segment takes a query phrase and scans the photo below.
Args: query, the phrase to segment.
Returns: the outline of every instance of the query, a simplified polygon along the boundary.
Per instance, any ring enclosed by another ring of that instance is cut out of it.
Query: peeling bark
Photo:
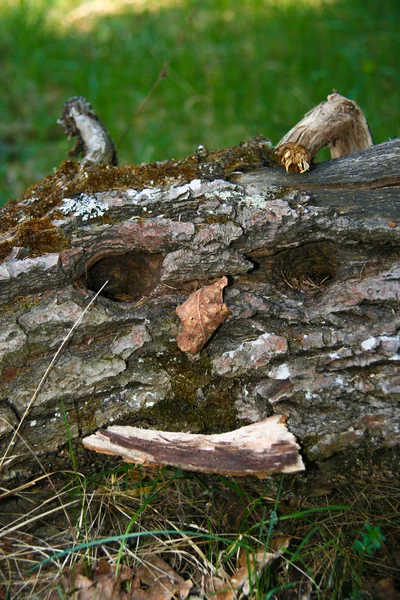
[[[46,218],[66,242],[59,250],[35,255],[34,242],[9,253],[0,266],[0,454],[8,477],[32,471],[33,457],[19,437],[47,464],[67,462],[67,455],[50,456],[67,442],[61,400],[68,418],[70,438],[77,440],[111,424],[212,435],[233,430],[275,414],[288,417],[288,428],[301,444],[303,456],[322,464],[334,457],[395,447],[399,442],[400,345],[399,330],[400,264],[400,140],[395,140],[312,167],[308,173],[287,175],[283,167],[255,165],[254,156],[264,157],[266,141],[259,138],[227,155],[236,157],[251,148],[251,173],[235,166],[229,181],[220,178],[226,166],[216,158],[215,180],[209,168],[207,179],[190,175],[205,162],[196,155],[173,167],[178,177],[168,182],[166,164],[152,165],[148,182],[121,187],[70,197],[66,180],[75,176],[71,166],[52,185],[61,192],[61,200],[47,209]],[[175,340],[180,328],[176,310],[194,291],[225,276],[229,281],[223,298],[231,314],[194,358],[179,350]],[[105,281],[109,282],[64,349],[32,406],[31,399],[53,356],[77,318]],[[27,210],[45,200],[27,197],[1,211],[3,244],[11,239],[6,218],[24,216],[24,224],[38,221],[25,215]],[[86,167],[89,179],[95,172],[101,190],[116,167]],[[153,184],[156,172],[162,172],[163,185]],[[13,431],[19,426],[19,434],[10,448]]]
[[[206,435],[166,432],[130,427],[113,426],[104,431],[99,431],[94,435],[84,438],[83,443],[85,447],[103,453],[121,456],[126,461],[151,466],[170,465],[187,470],[238,476],[251,475],[264,478],[274,473],[295,473],[304,470],[304,465],[298,451],[299,447],[293,435],[286,428],[284,424],[285,418],[275,415],[264,420],[224,434]]]

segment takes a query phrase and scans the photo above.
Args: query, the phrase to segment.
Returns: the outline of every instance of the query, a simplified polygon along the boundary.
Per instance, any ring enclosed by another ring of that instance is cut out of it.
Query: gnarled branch
[[[64,105],[62,115],[58,122],[62,127],[64,132],[69,138],[76,137],[77,141],[74,147],[69,153],[70,156],[75,157],[83,154],[81,165],[85,167],[91,164],[108,164],[117,165],[117,154],[115,146],[110,135],[107,130],[101,122],[89,103],[84,97],[71,97]]]
[[[323,102],[314,108],[282,138],[276,147],[276,153],[280,162],[286,169],[288,173],[303,173],[309,170],[312,159],[321,148],[329,147],[332,158],[337,158],[373,145],[372,137],[365,116],[357,103],[335,92],[328,96],[327,101]]]

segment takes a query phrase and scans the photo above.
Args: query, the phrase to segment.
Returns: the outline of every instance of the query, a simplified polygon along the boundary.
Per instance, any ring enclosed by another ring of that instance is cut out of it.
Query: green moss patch
[[[116,166],[108,165],[93,165],[82,171],[78,162],[68,161],[63,162],[55,173],[36,183],[26,190],[19,201],[13,200],[6,204],[0,211],[0,234],[8,232],[14,238],[0,244],[0,260],[4,259],[9,253],[13,246],[22,246],[29,249],[30,256],[36,256],[48,252],[55,252],[67,247],[69,242],[52,224],[48,216],[50,211],[56,208],[64,198],[70,198],[82,193],[87,194],[114,190],[133,189],[139,190],[149,187],[160,187],[175,183],[183,184],[197,178],[213,179],[226,177],[231,171],[253,169],[274,163],[273,150],[263,137],[259,136],[237,146],[214,151],[202,147],[197,153],[181,160],[171,160],[149,164]]]

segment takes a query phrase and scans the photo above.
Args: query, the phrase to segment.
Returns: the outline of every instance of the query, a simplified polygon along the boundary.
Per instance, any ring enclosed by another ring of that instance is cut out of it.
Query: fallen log
[[[0,212],[0,460],[5,476],[30,474],[34,468],[33,455],[40,455],[43,464],[64,468],[69,455],[62,451],[69,437],[73,442],[111,424],[210,435],[230,432],[273,415],[286,416],[289,430],[301,444],[303,457],[341,474],[344,464],[399,445],[399,353],[400,140],[394,140],[311,167],[307,173],[285,173],[267,139],[260,137],[234,148],[211,152],[203,147],[186,159],[146,165],[128,165],[64,163],[57,172],[31,187],[18,202],[11,202]],[[197,354],[182,351],[175,342],[181,327],[175,310],[193,293],[223,277],[228,278],[223,300],[230,313]],[[49,373],[47,369],[64,340],[63,347]],[[81,320],[82,312],[98,293],[96,300]]]

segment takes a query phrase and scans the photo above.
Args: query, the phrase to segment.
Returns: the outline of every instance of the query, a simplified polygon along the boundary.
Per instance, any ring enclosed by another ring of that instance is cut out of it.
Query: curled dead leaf
[[[134,600],[132,595],[127,592],[124,588],[124,584],[132,579],[132,570],[127,565],[122,565],[116,575],[115,568],[108,563],[106,559],[100,559],[97,566],[90,577],[86,565],[81,563],[76,565],[72,568],[63,571],[61,580],[57,584],[57,590],[52,590],[46,600],[59,600],[66,597],[70,600],[109,600]]]
[[[190,295],[188,299],[181,305],[176,308],[176,312],[183,325],[183,330],[177,335],[177,344],[182,351],[192,354],[198,353],[203,347],[217,328],[231,313],[227,306],[223,302],[223,290],[228,282],[227,278],[224,276],[214,283],[208,286],[204,286]]]

